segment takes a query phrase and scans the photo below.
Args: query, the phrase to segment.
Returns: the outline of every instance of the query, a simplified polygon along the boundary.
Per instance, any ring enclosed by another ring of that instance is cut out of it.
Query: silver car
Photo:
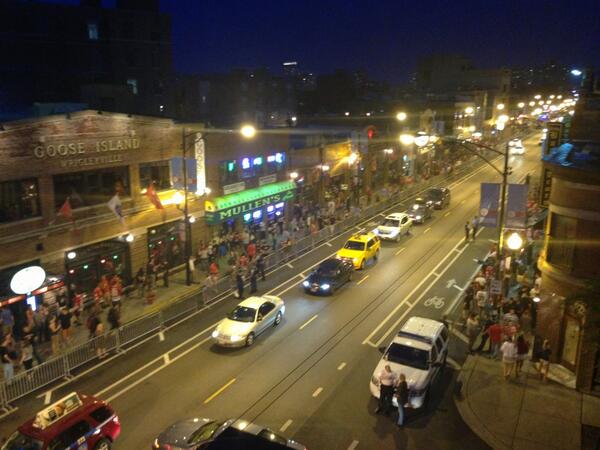
[[[285,313],[285,306],[284,302],[281,298],[270,295],[254,296],[243,301],[220,322],[212,334],[214,341],[217,345],[229,347],[236,347],[249,346],[253,344],[256,337],[270,327],[279,325]]]

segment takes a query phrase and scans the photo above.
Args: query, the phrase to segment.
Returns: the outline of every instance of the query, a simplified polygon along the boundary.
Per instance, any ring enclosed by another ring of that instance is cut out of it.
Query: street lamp
[[[496,108],[501,111],[502,110],[504,110],[505,106],[503,103],[499,103]]]
[[[413,135],[409,134],[401,134],[399,137],[399,139],[400,143],[407,146],[412,145],[415,141],[415,139]]]
[[[514,251],[520,250],[523,244],[523,240],[518,232],[514,232],[508,237],[507,242],[507,244],[508,248]]]
[[[524,108],[525,107],[525,103],[523,102],[519,102],[517,106],[520,108]]]
[[[249,139],[254,137],[256,133],[256,129],[253,125],[246,124],[241,127],[240,132],[242,136]]]
[[[405,121],[407,117],[407,114],[404,112],[398,112],[396,115],[397,120],[403,122],[401,121]]]

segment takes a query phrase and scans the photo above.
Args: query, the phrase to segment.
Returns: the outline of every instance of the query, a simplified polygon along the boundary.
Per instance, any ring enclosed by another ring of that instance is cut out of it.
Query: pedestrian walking
[[[489,338],[490,342],[490,357],[496,360],[502,341],[502,327],[499,323],[495,322],[488,329]]]
[[[473,241],[475,241],[478,229],[479,223],[479,218],[476,216],[474,216],[471,223],[472,233],[472,237]]]
[[[256,260],[257,276],[260,276],[262,281],[266,281],[265,272],[265,255],[263,251],[259,252],[258,256]]]
[[[49,321],[49,329],[51,337],[51,344],[52,354],[57,354],[59,350],[59,345],[60,347],[59,341],[60,337],[59,336],[61,328],[60,329],[60,324],[57,319],[53,313]]]
[[[544,339],[542,346],[542,348],[539,353],[538,358],[539,356],[539,365],[540,377],[544,383],[548,381],[547,380],[549,369],[551,353],[552,353],[548,339]]]
[[[165,262],[163,266],[163,283],[164,287],[168,288],[169,286],[169,280],[170,272],[169,265]]]
[[[381,371],[378,377],[380,388],[380,392],[379,405],[375,412],[378,413],[382,412],[387,415],[388,415],[393,405],[392,403],[394,392],[394,388],[397,383],[397,374],[391,370],[390,365],[385,365],[384,370]]]
[[[485,323],[483,332],[481,337],[481,341],[476,351],[479,353],[483,351],[484,348],[490,337],[490,333],[489,332],[490,328],[494,325],[493,321],[488,319]],[[490,348],[488,351],[488,353],[491,349],[491,341],[490,344]]]
[[[529,350],[529,345],[525,338],[524,338],[523,334],[520,334],[517,339],[517,344],[516,342],[517,350],[517,355],[515,369],[515,373],[516,377],[519,377],[524,362],[527,357]]]
[[[33,366],[33,362],[34,352],[32,344],[32,336],[28,334],[24,339],[21,344],[21,355],[20,362],[26,370],[30,370]]]
[[[14,363],[16,359],[13,350],[11,349],[12,345],[12,338],[10,334],[6,334],[0,346],[0,357],[2,364],[3,368],[4,380],[9,381],[14,375]]]
[[[465,243],[469,241],[471,230],[469,222],[467,221],[464,228],[465,230]]]
[[[466,332],[468,340],[468,353],[473,353],[473,346],[477,337],[479,334],[479,330],[480,324],[476,314],[471,312],[469,316],[466,323]]]
[[[396,388],[396,396],[398,408],[398,415],[397,424],[400,428],[404,425],[405,415],[405,408],[408,403],[408,387],[405,375],[401,373],[399,376],[399,381]]]
[[[252,265],[250,269],[249,279],[250,283],[250,294],[253,294],[257,292],[257,283],[258,271],[255,265]]]
[[[512,337],[508,336],[500,348],[500,352],[502,353],[503,373],[505,379],[508,380],[515,366],[517,355],[517,347],[513,341]]]
[[[111,326],[111,330],[118,329],[120,326],[120,308],[118,305],[112,304],[109,310],[107,315],[107,319],[109,323]]]
[[[240,299],[240,300],[244,298],[243,296],[244,292],[244,284],[243,271],[241,268],[237,270],[235,280],[236,278],[236,298]]]

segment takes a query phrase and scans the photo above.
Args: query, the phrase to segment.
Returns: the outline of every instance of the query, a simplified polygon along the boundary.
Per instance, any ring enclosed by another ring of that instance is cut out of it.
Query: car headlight
[[[330,288],[330,285],[326,283],[322,284],[320,287],[322,288],[320,289],[327,290]]]
[[[379,380],[374,374],[371,379],[371,381],[375,386],[379,386]]]
[[[442,201],[436,201],[435,204],[437,205],[441,205],[442,203]]]
[[[373,231],[374,234],[379,235],[380,232],[378,228],[375,228]]]
[[[215,338],[217,338],[219,335],[219,331],[215,329],[212,333],[212,337]]]
[[[302,281],[304,282],[302,283],[304,287],[309,287],[310,285],[309,281],[305,280],[306,281]]]
[[[239,341],[243,339],[244,339],[244,337],[240,335],[232,335],[230,338],[231,341],[234,342]]]
[[[360,258],[353,258],[353,262],[356,263],[358,263],[359,259]]]
[[[421,220],[422,218],[422,216],[421,215],[417,215],[415,218],[417,219],[415,220]]]
[[[394,229],[389,232],[389,236],[396,236],[399,232],[399,230],[398,229]]]

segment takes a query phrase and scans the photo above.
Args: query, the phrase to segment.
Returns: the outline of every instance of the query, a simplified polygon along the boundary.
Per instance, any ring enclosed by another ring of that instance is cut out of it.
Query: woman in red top
[[[517,339],[517,349],[516,372],[516,376],[518,377],[522,368],[524,360],[526,359],[529,351],[529,345],[522,334],[520,334]]]

